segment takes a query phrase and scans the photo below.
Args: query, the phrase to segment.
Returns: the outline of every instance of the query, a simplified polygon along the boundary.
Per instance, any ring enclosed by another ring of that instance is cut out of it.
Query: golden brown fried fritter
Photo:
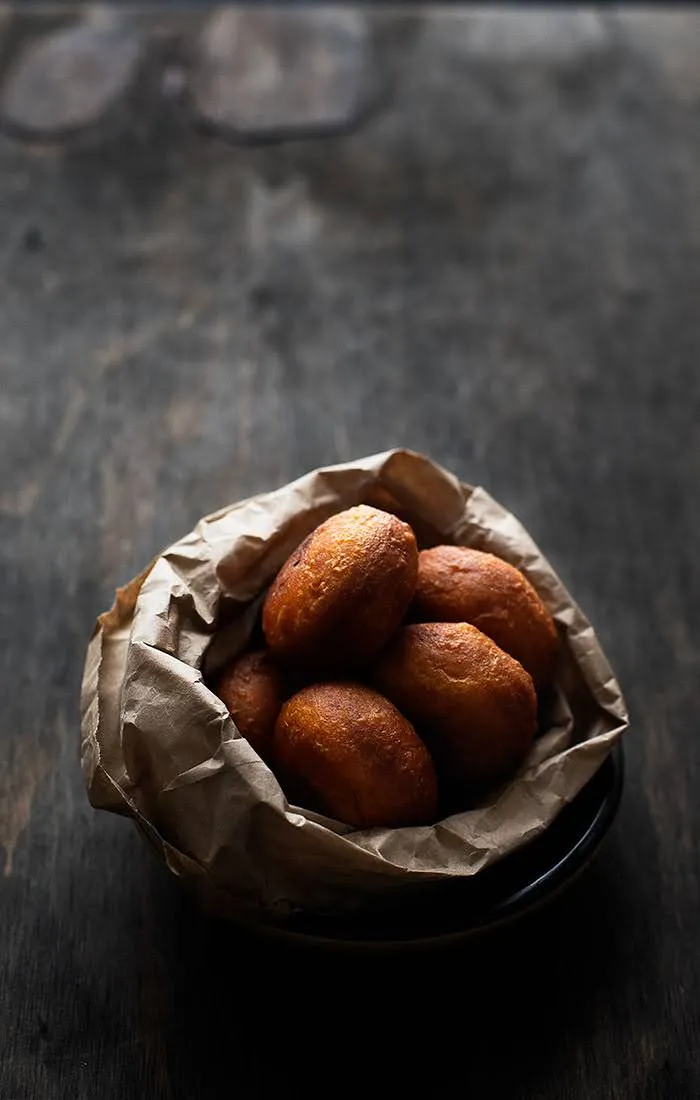
[[[522,763],[532,743],[536,727],[536,696],[531,677],[523,667],[477,628],[465,623],[428,623],[404,626],[376,663],[373,679],[379,689],[412,721],[431,752],[440,778],[451,788],[476,792],[511,776]]]
[[[359,828],[375,826],[402,826],[433,821],[437,811],[437,782],[430,755],[408,720],[382,695],[360,683],[334,682],[310,686],[297,693],[283,706],[275,728],[272,754],[277,773],[289,798]]]
[[[305,674],[325,674],[359,667],[381,649],[402,620],[415,591],[418,554],[414,535],[410,527],[394,516],[362,504],[333,516],[311,533],[280,570],[267,595],[263,609],[263,631],[273,653],[303,669]]]

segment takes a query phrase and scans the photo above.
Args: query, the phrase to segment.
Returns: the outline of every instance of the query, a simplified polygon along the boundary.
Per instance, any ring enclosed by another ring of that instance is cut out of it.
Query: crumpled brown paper
[[[113,608],[99,617],[87,653],[82,692],[82,765],[92,805],[132,817],[172,871],[194,885],[211,909],[247,912],[272,920],[305,908],[340,913],[391,891],[476,873],[537,836],[589,780],[628,725],[623,696],[590,625],[521,524],[482,489],[468,486],[421,455],[397,449],[343,465],[317,470],[278,490],[239,502],[201,520],[193,531],[160,555],[145,572],[117,592]],[[516,778],[478,808],[449,817],[432,826],[357,830],[288,804],[274,776],[238,732],[224,705],[205,685],[203,677],[246,644],[264,591],[289,554],[313,528],[333,513],[362,502],[393,509],[414,524],[421,544],[450,542],[492,551],[525,571],[556,620],[564,643],[555,698],[532,752]]]

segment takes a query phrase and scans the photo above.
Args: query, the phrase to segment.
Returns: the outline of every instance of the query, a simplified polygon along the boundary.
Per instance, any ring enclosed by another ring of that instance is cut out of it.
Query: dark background
[[[171,110],[144,103],[129,122],[70,145],[25,146],[0,138],[0,672],[0,847],[0,1089],[2,1100],[342,1095],[346,1092],[551,1098],[667,1100],[700,1096],[700,1006],[698,810],[700,382],[700,17],[694,12],[596,15],[571,10],[527,33],[475,11],[454,19],[433,11],[390,40],[384,61],[399,72],[394,98],[356,134],[323,142],[243,149],[201,135]],[[78,767],[78,696],[85,647],[94,619],[122,583],[208,511],[322,465],[395,446],[422,450],[466,480],[482,484],[525,523],[595,625],[631,706],[626,788],[619,819],[592,869],[547,911],[488,943],[409,957],[350,959],[262,946],[197,914],[126,822],[89,809]]]

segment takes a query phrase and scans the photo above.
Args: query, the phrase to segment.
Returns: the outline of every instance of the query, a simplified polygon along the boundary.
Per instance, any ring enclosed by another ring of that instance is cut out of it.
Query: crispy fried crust
[[[434,820],[437,812],[437,781],[429,753],[407,719],[383,696],[361,684],[349,682],[335,682],[310,686],[297,693],[283,707],[275,727],[272,754],[277,773],[289,798],[359,828],[383,825],[389,827],[425,823]]]
[[[214,687],[215,692],[227,707],[239,731],[264,760],[268,760],[276,720],[287,694],[285,680],[280,670],[267,650],[258,650],[237,658],[224,667]]]
[[[415,590],[418,555],[414,534],[409,526],[392,515],[362,504],[333,516],[313,531],[283,566],[268,593],[263,608],[263,631],[272,652],[312,673],[325,674],[361,666],[382,648],[405,615]]]
[[[536,696],[531,677],[520,664],[475,627],[465,623],[427,623],[407,626],[400,631],[379,660],[374,670],[374,680],[378,687],[413,722],[432,754],[440,777],[452,788],[477,791],[508,778],[517,770],[531,746],[536,728]]]
[[[469,548],[450,546],[438,546],[420,553],[417,588],[411,614],[413,620],[425,622],[469,622],[493,639],[499,646],[518,660],[531,675],[537,689],[545,688],[551,679],[558,646],[558,638],[552,618],[529,581],[518,569],[494,555]]]

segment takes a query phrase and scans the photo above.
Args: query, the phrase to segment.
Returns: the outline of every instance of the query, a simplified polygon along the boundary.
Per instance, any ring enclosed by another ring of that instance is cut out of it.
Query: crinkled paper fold
[[[211,909],[250,912],[276,919],[298,910],[345,911],[386,896],[391,891],[476,873],[540,834],[591,778],[627,726],[625,700],[591,627],[522,525],[482,489],[468,486],[421,455],[395,450],[311,473],[275,491],[250,498],[202,519],[194,530],[161,554],[142,574],[117,592],[113,608],[99,617],[87,652],[82,693],[82,765],[92,805],[131,817],[174,873],[191,882]],[[206,673],[246,645],[263,593],[289,554],[313,528],[335,512],[365,501],[392,510],[414,524],[421,545],[449,542],[489,550],[524,570],[556,620],[563,643],[556,689],[534,748],[517,776],[483,805],[430,826],[359,831],[288,804],[275,777],[237,730],[223,703],[205,686]]]

